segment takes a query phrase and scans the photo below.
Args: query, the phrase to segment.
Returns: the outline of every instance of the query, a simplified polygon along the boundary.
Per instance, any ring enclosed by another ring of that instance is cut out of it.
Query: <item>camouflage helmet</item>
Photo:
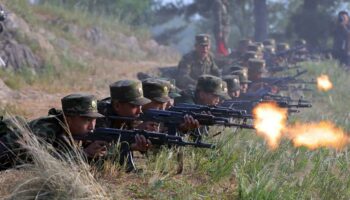
[[[198,79],[196,86],[196,91],[202,91],[216,95],[222,97],[227,97],[227,93],[224,92],[224,87],[222,79],[218,77],[210,75],[201,75]]]
[[[209,45],[210,43],[210,36],[207,34],[197,34],[195,37],[195,44],[198,45]]]
[[[227,84],[227,88],[229,92],[240,90],[240,85],[239,76],[235,75],[227,75],[222,78]]]
[[[114,83],[113,83],[109,86],[110,88],[111,99],[115,101],[122,102],[130,103],[132,104],[141,106],[151,102],[152,101],[148,99],[143,96],[143,94],[142,85],[140,81],[128,80],[121,80]]]
[[[79,116],[95,118],[103,117],[104,116],[99,113],[98,114],[97,105],[97,100],[95,96],[94,95],[84,94],[71,94],[67,96],[66,96],[61,99],[62,108],[63,112],[65,115],[74,116]]]
[[[161,83],[161,82],[154,79],[147,79],[142,82],[142,86],[144,94],[145,97],[153,101],[164,103],[168,102],[170,100],[169,93],[170,88],[166,85]]]
[[[251,72],[254,73],[254,72],[257,73],[265,73],[267,72],[265,66],[265,61],[261,59],[249,59],[248,64],[249,67],[248,72],[251,73]]]
[[[276,43],[274,39],[267,39],[263,41],[264,46],[271,46],[275,47]]]
[[[290,48],[288,43],[278,43],[277,46],[276,51],[277,49],[277,53],[278,52],[289,50],[289,48]]]

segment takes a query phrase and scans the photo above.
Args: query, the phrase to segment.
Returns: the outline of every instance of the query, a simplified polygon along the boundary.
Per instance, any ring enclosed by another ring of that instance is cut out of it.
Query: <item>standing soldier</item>
[[[338,18],[337,25],[334,33],[334,37],[333,52],[335,58],[339,59],[339,60],[341,64],[350,65],[350,22],[348,13],[346,11],[342,11],[338,13]]]
[[[210,53],[210,39],[209,35],[205,34],[200,34],[195,36],[195,49],[189,53],[183,56],[183,57],[179,63],[178,67],[178,71],[176,83],[180,89],[184,89],[195,85],[197,80],[201,75],[206,74],[211,74],[216,76],[220,76],[220,72],[214,61],[213,57]]]
[[[229,4],[228,0],[214,0],[214,29],[215,41],[216,39],[217,53],[220,55],[226,56],[229,54],[228,43],[230,32],[230,21]]]

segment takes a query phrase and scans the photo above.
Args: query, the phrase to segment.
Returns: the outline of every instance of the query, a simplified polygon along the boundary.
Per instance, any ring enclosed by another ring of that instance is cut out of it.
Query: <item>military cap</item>
[[[251,44],[253,42],[249,39],[241,39],[239,42],[239,46],[247,46]]]
[[[181,90],[175,86],[175,80],[173,79],[169,80],[162,80],[164,85],[168,86],[169,90],[169,97],[173,99],[177,97],[180,97],[181,96],[180,92],[181,94]]]
[[[244,58],[246,60],[250,60],[248,59],[256,58],[254,59],[258,58],[258,56],[256,52],[257,51],[247,51],[246,53],[245,51]]]
[[[299,46],[306,45],[306,40],[302,39],[299,39],[294,42],[295,46]]]
[[[276,44],[276,43],[274,39],[267,39],[263,41],[263,44],[266,46],[273,46],[273,48]]]
[[[94,95],[84,94],[71,94],[67,96],[66,96],[61,99],[62,109],[64,114],[66,115],[77,116],[81,116],[95,118],[103,117],[104,116],[97,112],[97,100],[95,96]]]
[[[143,96],[143,94],[142,85],[140,81],[128,80],[120,80],[110,85],[110,89],[111,99],[116,101],[123,102],[127,102],[132,104],[141,106],[151,102],[152,101],[148,99]]]
[[[262,47],[261,47],[256,44],[250,44],[249,46],[248,44],[247,51],[261,52],[262,51]]]
[[[262,49],[264,48],[264,44],[261,42],[255,42],[256,45]]]
[[[209,45],[210,43],[210,36],[207,34],[199,34],[195,36],[195,44],[198,45]]]
[[[249,69],[248,71],[263,73],[267,72],[266,71],[265,66],[265,61],[261,59],[249,59],[248,63]]]
[[[242,71],[236,71],[231,73],[232,75],[236,75],[239,76],[240,84],[252,83],[250,82],[253,82],[249,80],[248,77],[248,72],[244,70],[240,70]]]
[[[200,76],[197,82],[196,89],[198,91],[203,91],[209,93],[213,93],[211,94],[217,95],[221,97],[227,97],[227,93],[224,92],[224,87],[222,79],[218,77],[210,75],[204,75]]]
[[[165,103],[169,101],[170,100],[169,93],[170,88],[166,85],[161,83],[159,80],[151,79],[147,79],[142,82],[142,86],[144,94],[145,97],[151,100],[158,102]]]
[[[235,75],[227,75],[222,78],[227,84],[227,87],[228,91],[235,91],[240,90],[240,85],[239,76]]]
[[[265,46],[264,48],[264,52],[271,54],[274,54],[275,52],[275,48],[273,46],[269,45],[270,46]]]
[[[281,43],[277,44],[277,51],[285,51],[290,49],[288,48],[290,48],[288,43]]]

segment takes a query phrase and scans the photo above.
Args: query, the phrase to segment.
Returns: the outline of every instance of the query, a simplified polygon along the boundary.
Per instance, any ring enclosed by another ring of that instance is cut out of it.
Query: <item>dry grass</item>
[[[12,173],[10,172],[12,171],[4,172],[10,174],[6,177],[2,177],[2,181],[8,183],[8,189],[11,189],[11,192],[5,191],[1,194],[3,198],[8,199],[91,199],[108,199],[109,197],[103,188],[95,179],[91,171],[90,167],[85,161],[78,151],[71,152],[67,155],[63,155],[53,150],[51,146],[33,135],[24,125],[14,119],[13,119],[21,134],[21,143],[23,147],[33,159],[32,164],[28,164],[18,167],[23,170]],[[14,179],[17,181],[10,181],[8,182],[6,178],[12,178],[17,174],[26,175],[20,179]]]

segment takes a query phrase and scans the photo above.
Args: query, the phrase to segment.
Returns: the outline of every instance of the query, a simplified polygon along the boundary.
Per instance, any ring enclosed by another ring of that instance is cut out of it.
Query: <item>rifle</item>
[[[73,138],[77,140],[88,141],[105,141],[109,143],[112,142],[121,142],[119,164],[122,165],[126,164],[126,171],[129,172],[137,170],[133,160],[133,156],[132,152],[129,147],[129,144],[134,143],[136,135],[143,135],[146,139],[150,140],[153,145],[190,146],[201,148],[208,148],[212,149],[215,148],[215,145],[201,142],[202,141],[190,142],[185,141],[179,136],[169,135],[161,133],[142,130],[127,130],[107,128],[96,128],[93,132],[88,134],[84,136],[73,136]]]
[[[261,82],[269,84],[269,85],[273,85],[277,86],[281,85],[285,85],[297,80],[296,78],[308,72],[306,71],[308,70],[299,71],[298,69],[297,74],[293,75],[295,76],[279,77],[269,77],[261,78],[256,82]]]
[[[298,45],[300,46],[296,46],[291,48],[287,50],[276,52],[275,57],[283,57],[287,55],[302,49],[307,47],[305,46],[307,45]]]
[[[242,100],[238,101],[232,100],[225,101],[220,105],[224,107],[235,108],[242,108],[246,109],[249,113],[251,113],[254,107],[258,105],[260,103],[265,103],[272,102],[276,103],[279,107],[288,109],[289,113],[296,113],[300,111],[293,108],[308,108],[313,107],[311,103],[305,100],[300,99],[298,100],[285,99],[281,100],[282,99],[277,100],[271,99],[260,99],[258,100]]]
[[[294,69],[299,69],[302,67],[300,66],[291,67],[285,66],[270,66],[272,67],[267,67],[268,72],[273,73],[281,72]]]
[[[254,127],[250,125],[244,124],[231,123],[229,118],[225,117],[219,117],[209,114],[198,113],[190,110],[183,110],[179,112],[170,110],[162,110],[148,109],[137,118],[130,117],[110,116],[106,116],[112,119],[119,119],[129,121],[139,120],[144,121],[151,121],[160,123],[164,123],[164,127],[168,127],[168,135],[177,135],[177,129],[180,124],[184,123],[184,117],[186,114],[191,115],[194,119],[198,120],[199,124],[205,126],[221,125],[227,127],[237,127],[249,129],[254,129]]]
[[[85,136],[74,136],[74,139],[78,140],[87,141],[104,141],[109,143],[112,142],[127,142],[131,144],[135,142],[135,135],[143,135],[146,139],[150,140],[152,144],[157,145],[165,145],[186,146],[191,146],[201,148],[211,148],[212,150],[216,146],[213,144],[204,143],[199,141],[195,142],[189,142],[185,141],[179,136],[170,135],[162,133],[148,131],[142,130],[128,130],[108,128],[96,128],[93,132],[88,134]]]
[[[209,106],[196,104],[180,103],[179,103],[169,109],[171,111],[185,112],[196,113],[208,113],[214,116],[219,117],[245,119],[251,119],[252,117],[251,115],[247,115],[246,110],[241,110],[235,109],[219,106]]]

